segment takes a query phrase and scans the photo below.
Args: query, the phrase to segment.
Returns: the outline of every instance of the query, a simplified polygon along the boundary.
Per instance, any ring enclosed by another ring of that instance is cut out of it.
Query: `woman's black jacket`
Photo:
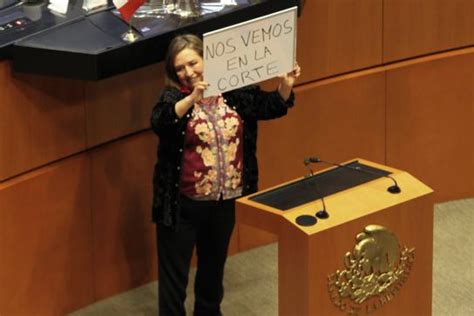
[[[155,167],[153,179],[153,196],[152,213],[153,221],[162,223],[167,226],[179,227],[178,221],[180,209],[179,198],[179,184],[185,132],[187,124],[192,112],[192,108],[181,118],[176,117],[175,104],[187,95],[175,88],[165,88],[152,112],[151,121],[152,130],[159,136],[159,142],[157,154],[158,159]],[[258,173],[258,168],[256,156],[257,126],[257,121],[277,118],[285,115],[289,107],[293,107],[294,101],[293,91],[288,100],[284,100],[277,91],[269,92],[262,91],[258,86],[249,86],[223,94],[226,104],[238,112],[243,121],[244,127],[243,139],[244,161],[243,184],[243,196],[257,191]]]

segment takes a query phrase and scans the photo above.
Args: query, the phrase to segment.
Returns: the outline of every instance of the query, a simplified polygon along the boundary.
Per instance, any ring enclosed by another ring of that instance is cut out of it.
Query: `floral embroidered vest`
[[[209,200],[230,199],[240,196],[242,192],[243,146],[243,123],[238,113],[226,105],[221,95],[204,99],[194,106],[192,116],[187,125],[185,137],[185,143],[181,168],[180,189],[181,193],[193,199],[200,200]]]

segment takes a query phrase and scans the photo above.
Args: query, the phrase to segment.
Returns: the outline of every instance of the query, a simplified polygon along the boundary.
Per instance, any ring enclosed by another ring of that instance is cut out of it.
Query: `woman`
[[[279,86],[275,92],[263,92],[256,86],[250,86],[209,98],[203,98],[203,92],[209,85],[203,79],[203,45],[201,40],[193,35],[182,35],[173,39],[168,49],[166,61],[166,87],[153,110],[151,121],[152,127],[159,137],[158,158],[154,175],[153,219],[157,224],[157,232],[159,263],[159,315],[185,315],[184,304],[190,264],[194,245],[197,249],[198,263],[195,284],[195,298],[194,315],[220,315],[220,306],[223,296],[223,276],[228,247],[235,221],[235,198],[257,191],[258,174],[256,152],[257,121],[285,116],[289,107],[293,106],[294,96],[291,89],[301,70],[297,65],[292,72],[281,76]]]

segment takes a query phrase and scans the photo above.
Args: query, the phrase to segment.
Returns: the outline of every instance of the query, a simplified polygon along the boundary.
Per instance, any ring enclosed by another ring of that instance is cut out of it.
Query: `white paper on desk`
[[[82,9],[86,10],[84,11],[89,11],[107,5],[107,0],[84,0],[83,3]]]
[[[218,4],[220,5],[211,5],[201,4],[201,8],[204,12],[205,13],[213,13],[221,11],[224,7],[225,6]]]
[[[52,10],[62,14],[66,14],[68,9],[69,0],[50,0],[50,4],[48,5],[48,9]]]

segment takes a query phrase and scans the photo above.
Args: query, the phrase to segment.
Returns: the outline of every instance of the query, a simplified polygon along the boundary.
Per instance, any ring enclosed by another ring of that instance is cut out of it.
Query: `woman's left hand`
[[[292,71],[285,74],[279,76],[280,80],[280,85],[279,83],[278,91],[281,96],[284,100],[287,100],[290,95],[291,91],[296,80],[300,75],[301,73],[301,69],[297,62]]]
[[[281,84],[285,85],[287,87],[292,88],[295,82],[300,75],[301,73],[301,69],[297,62],[292,71],[289,72],[280,76],[279,77],[281,81]]]

